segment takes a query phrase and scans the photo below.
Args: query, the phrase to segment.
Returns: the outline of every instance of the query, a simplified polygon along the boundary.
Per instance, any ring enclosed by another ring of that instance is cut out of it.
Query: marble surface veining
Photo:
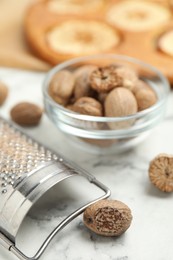
[[[112,193],[111,198],[123,201],[131,208],[133,216],[133,221],[131,226],[126,233],[119,237],[115,238],[109,238],[98,236],[87,229],[83,224],[81,215],[76,219],[56,236],[44,254],[41,258],[43,260],[146,260],[173,260],[173,223],[172,219],[173,213],[173,194],[167,194],[163,193],[150,184],[148,177],[148,170],[149,162],[153,157],[159,153],[173,153],[173,93],[171,93],[169,98],[166,117],[163,123],[158,126],[145,141],[132,150],[120,155],[104,155],[94,154],[83,151],[69,143],[64,135],[57,130],[44,114],[44,116],[39,127],[26,128],[26,131],[43,143],[57,151],[61,151],[62,154],[90,172],[98,179],[110,188]],[[66,183],[60,186],[56,186],[43,197],[31,211],[25,220],[17,237],[17,245],[28,255],[32,256],[36,251],[41,243],[52,229],[75,207],[80,203],[81,196],[80,186],[78,180],[74,184]],[[9,97],[4,106],[0,108],[0,114],[9,119],[9,111],[12,106],[20,101],[30,101],[42,105],[42,97],[41,86],[46,74],[1,68],[0,71],[0,79],[6,83],[10,89]],[[0,260],[14,260],[17,258],[0,246]],[[91,189],[87,187],[83,188],[87,194],[91,195]],[[95,195],[95,189],[92,194]],[[70,191],[71,184],[73,186]]]

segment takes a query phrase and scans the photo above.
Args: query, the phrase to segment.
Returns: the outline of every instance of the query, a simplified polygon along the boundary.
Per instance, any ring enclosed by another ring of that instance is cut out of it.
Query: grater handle
[[[51,241],[58,232],[62,229],[74,219],[82,213],[87,207],[96,202],[102,199],[105,199],[109,197],[110,195],[110,190],[103,184],[93,177],[89,181],[93,184],[95,185],[99,188],[104,191],[104,195],[103,195],[96,199],[84,205],[76,210],[67,217],[60,223],[57,226],[49,235],[43,243],[35,255],[36,256],[30,257],[28,257],[24,254],[16,247],[14,243],[13,243],[3,235],[0,234],[0,244],[2,240],[2,244],[5,247],[20,259],[23,260],[38,260],[42,255],[48,246]]]

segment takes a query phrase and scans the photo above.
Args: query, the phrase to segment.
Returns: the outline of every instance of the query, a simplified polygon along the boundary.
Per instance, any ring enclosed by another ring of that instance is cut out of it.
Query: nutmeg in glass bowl
[[[129,57],[111,54],[102,54],[104,55],[89,56],[73,59],[60,64],[56,66],[47,74],[43,87],[44,102],[46,112],[51,121],[57,126],[57,128],[67,135],[69,142],[73,142],[73,144],[81,148],[90,152],[109,153],[119,153],[133,147],[146,138],[153,128],[161,122],[164,117],[167,99],[170,89],[169,83],[162,73],[155,68],[139,60]]]

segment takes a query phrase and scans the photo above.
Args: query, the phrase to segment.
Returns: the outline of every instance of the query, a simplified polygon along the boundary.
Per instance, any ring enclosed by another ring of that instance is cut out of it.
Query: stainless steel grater
[[[0,117],[0,244],[17,256],[20,259],[34,260],[39,259],[54,236],[64,227],[85,210],[86,207],[99,200],[104,199],[110,196],[110,190],[91,175],[84,170],[70,162],[60,155],[51,151],[24,133],[20,128]],[[67,217],[51,232],[37,252],[34,257],[28,257],[19,250],[15,244],[17,234],[22,222],[29,210],[40,197],[51,187],[67,178],[72,177],[77,175],[80,175],[86,178],[91,183],[95,185],[103,191],[103,195],[77,209]]]

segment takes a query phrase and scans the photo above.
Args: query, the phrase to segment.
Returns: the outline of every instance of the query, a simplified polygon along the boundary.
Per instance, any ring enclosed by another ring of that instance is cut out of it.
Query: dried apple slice
[[[134,32],[145,31],[149,30],[154,27],[159,27],[157,26],[162,25],[168,21],[171,17],[171,12],[165,6],[150,2],[142,1],[121,1],[115,5],[112,6],[108,11],[106,16],[108,21],[110,22],[121,29]]]
[[[161,51],[171,56],[173,56],[173,29],[163,34],[160,38],[158,42],[158,46]]]
[[[112,27],[107,24],[103,22],[91,20],[90,21],[80,20],[73,20],[69,19],[69,20],[63,22],[55,26],[47,32],[45,36],[48,44],[50,48],[54,51],[58,53],[65,54],[80,55],[93,54],[101,52],[107,51],[115,46],[120,42],[120,38],[118,34]]]

